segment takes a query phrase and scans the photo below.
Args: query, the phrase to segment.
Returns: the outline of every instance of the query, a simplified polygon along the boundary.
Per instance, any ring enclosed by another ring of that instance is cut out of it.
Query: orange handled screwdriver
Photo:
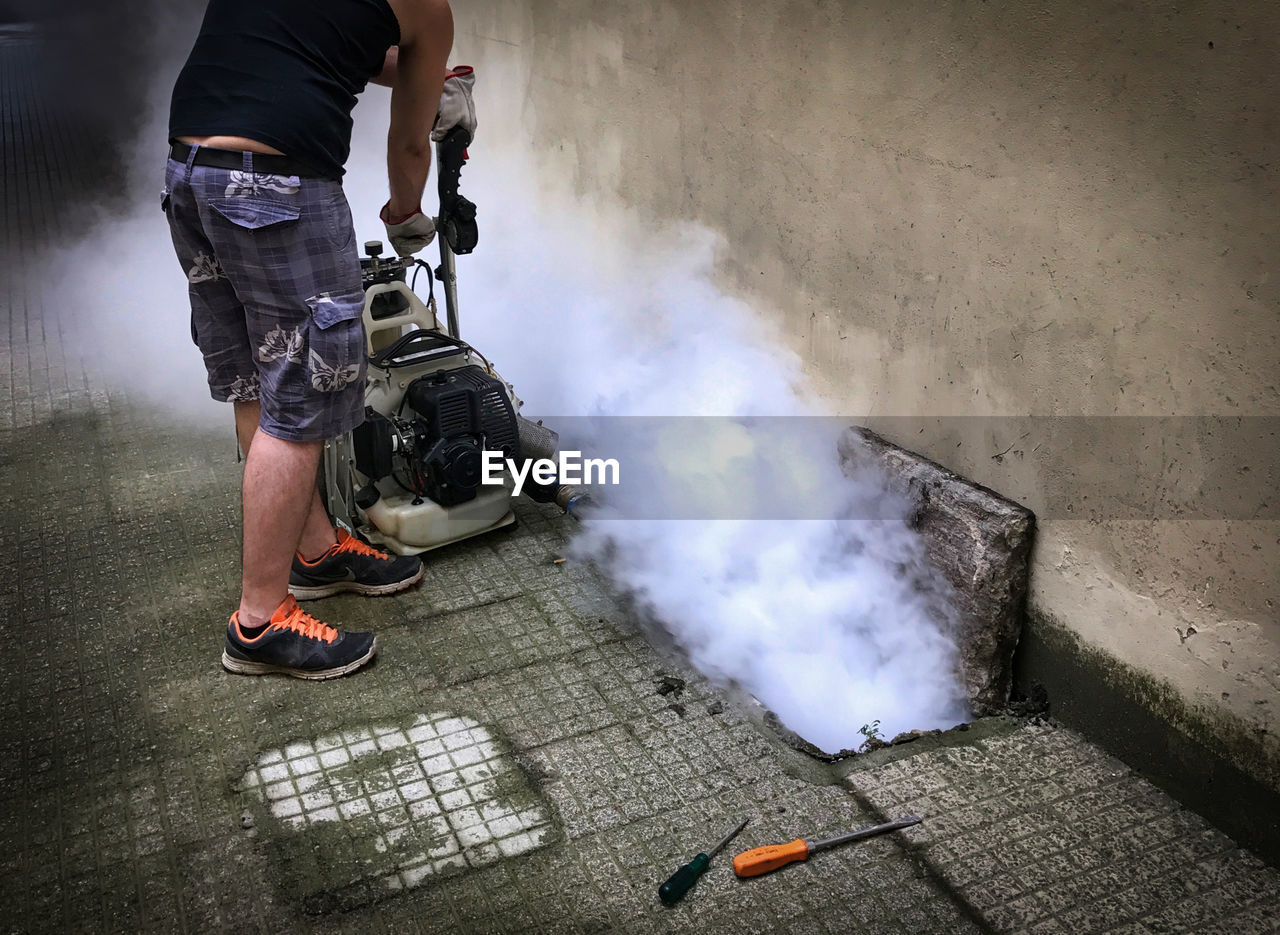
[[[806,859],[811,853],[918,824],[923,820],[917,816],[907,816],[891,822],[840,835],[809,844],[800,838],[786,844],[758,847],[739,854],[733,860],[734,872],[740,877],[749,877],[765,874],[793,862]]]

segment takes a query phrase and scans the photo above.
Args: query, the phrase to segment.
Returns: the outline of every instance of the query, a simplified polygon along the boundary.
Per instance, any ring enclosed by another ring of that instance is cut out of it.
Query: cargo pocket
[[[364,293],[361,288],[344,292],[325,292],[307,299],[309,312],[307,370],[312,389],[323,392],[337,392],[363,380],[366,361],[363,319]]]
[[[221,198],[208,201],[211,207],[229,221],[243,228],[254,230],[276,227],[298,221],[301,211],[299,206],[261,198]]]

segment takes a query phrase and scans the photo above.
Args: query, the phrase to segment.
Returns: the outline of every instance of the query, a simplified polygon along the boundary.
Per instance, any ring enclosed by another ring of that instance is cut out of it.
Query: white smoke
[[[695,517],[699,519],[603,519],[586,523],[575,541],[575,556],[595,559],[687,652],[701,671],[754,693],[796,732],[827,751],[858,746],[860,726],[879,720],[882,732],[951,726],[966,716],[945,612],[934,598],[942,590],[917,538],[901,520],[903,509],[874,479],[844,477],[835,456],[836,432],[806,388],[800,360],[766,318],[715,285],[715,252],[732,248],[704,228],[655,222],[612,201],[585,201],[570,190],[554,162],[535,153],[511,88],[526,87],[523,76],[478,62],[477,102],[481,122],[462,190],[479,205],[480,246],[458,262],[462,335],[486,354],[526,402],[526,414],[543,418],[595,455],[619,458],[626,477],[605,515]],[[154,156],[154,167],[141,160],[128,215],[109,219],[57,259],[75,274],[61,282],[60,300],[100,377],[189,421],[231,418],[225,408],[209,402],[200,360],[187,331],[186,283],[172,253],[159,203],[167,96],[176,62],[157,81],[147,133],[134,152]],[[360,241],[383,237],[376,213],[385,199],[386,91],[370,87],[359,106],[346,186]],[[731,416],[786,416],[763,434]],[[193,26],[184,22],[172,44],[186,51]],[[715,420],[621,418],[715,416]]]
[[[625,487],[604,492],[606,518],[586,521],[573,554],[595,560],[685,649],[699,670],[752,692],[797,733],[829,752],[860,745],[859,728],[879,720],[883,733],[951,726],[965,717],[942,582],[925,560],[922,543],[902,520],[907,508],[884,491],[878,477],[845,478],[835,454],[840,422],[815,418],[826,413],[806,388],[801,361],[767,318],[715,285],[716,250],[731,249],[712,232],[692,225],[655,222],[615,201],[585,200],[571,191],[566,171],[528,145],[537,137],[505,90],[527,85],[509,64],[480,62],[476,95],[481,123],[461,187],[479,205],[480,247],[458,261],[461,327],[465,338],[483,350],[526,402],[525,412],[559,430],[566,445],[620,461]],[[386,194],[382,171],[384,94],[367,95],[346,186],[358,216],[372,219]],[[743,422],[745,416],[782,418]]]
[[[158,35],[155,73],[143,101],[122,104],[121,124],[141,127],[136,140],[123,147],[129,171],[122,190],[105,192],[102,203],[77,205],[73,214],[59,220],[66,238],[53,245],[43,260],[44,306],[59,319],[67,351],[82,359],[92,380],[135,402],[145,402],[191,426],[230,428],[232,418],[228,406],[211,400],[200,353],[192,341],[186,277],[178,265],[161,208],[170,90],[198,30],[200,9],[176,4],[145,4],[132,12],[135,17],[146,17]]]

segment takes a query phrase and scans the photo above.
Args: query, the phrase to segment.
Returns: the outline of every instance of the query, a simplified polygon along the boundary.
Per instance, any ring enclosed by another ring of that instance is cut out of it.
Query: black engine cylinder
[[[444,506],[451,506],[474,498],[482,480],[482,458],[484,450],[501,451],[504,458],[520,459],[520,449],[515,411],[502,383],[476,365],[449,370],[442,370],[416,378],[406,390],[405,402],[419,417],[413,421],[415,472],[423,487],[422,493]]]

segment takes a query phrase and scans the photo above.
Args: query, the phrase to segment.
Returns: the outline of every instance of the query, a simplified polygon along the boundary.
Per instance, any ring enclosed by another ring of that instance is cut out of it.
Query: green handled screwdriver
[[[659,887],[659,896],[663,904],[670,906],[682,898],[708,868],[711,858],[736,836],[748,823],[750,817],[744,819],[708,852],[699,853],[688,863],[682,866]]]

